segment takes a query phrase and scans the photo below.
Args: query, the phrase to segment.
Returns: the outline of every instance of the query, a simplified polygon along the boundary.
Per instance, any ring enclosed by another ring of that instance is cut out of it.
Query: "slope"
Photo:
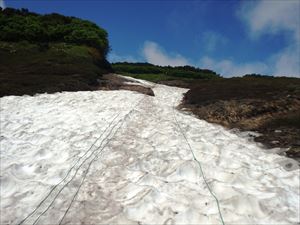
[[[220,216],[215,200],[209,191],[206,182],[219,201],[221,213],[226,224],[264,224],[294,224],[299,222],[299,169],[293,160],[274,154],[265,152],[256,143],[222,128],[178,111],[174,107],[179,104],[185,89],[160,85],[155,85],[153,89],[155,93],[154,97],[126,91],[106,91],[45,94],[33,97],[25,96],[19,97],[13,96],[1,98],[1,128],[2,132],[1,147],[1,223],[30,223],[73,224],[77,223],[94,224],[104,223],[123,224],[161,224],[165,223],[180,224],[221,224]],[[205,180],[189,148],[188,142],[192,148],[203,169]],[[143,81],[144,85],[154,85]],[[184,138],[183,132],[187,138],[188,144]]]

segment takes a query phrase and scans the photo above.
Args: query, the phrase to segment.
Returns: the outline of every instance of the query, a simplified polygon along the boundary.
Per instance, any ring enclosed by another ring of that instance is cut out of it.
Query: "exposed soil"
[[[255,141],[261,142],[268,148],[280,147],[289,149],[286,153],[287,156],[300,160],[300,79],[282,78],[234,78],[232,79],[224,79],[217,81],[208,81],[195,83],[186,94],[180,107],[185,110],[191,111],[200,118],[210,122],[220,124],[229,128],[237,128],[244,131],[254,131],[260,133],[262,136],[255,137]]]
[[[107,74],[102,76],[101,80],[98,80],[99,84],[99,90],[126,90],[138,92],[144,94],[151,96],[154,96],[154,93],[152,89],[151,88],[140,85],[137,82],[135,85],[133,81],[130,81],[130,85],[128,80],[119,76],[115,74]]]

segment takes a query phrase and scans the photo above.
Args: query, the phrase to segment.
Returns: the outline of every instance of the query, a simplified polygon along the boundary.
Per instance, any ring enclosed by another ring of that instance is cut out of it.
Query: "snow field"
[[[174,115],[201,165],[209,186],[220,202],[220,209],[226,224],[295,224],[300,221],[299,169],[288,171],[279,166],[284,157],[266,152],[257,144],[217,125],[211,124],[175,110],[174,106],[179,104],[186,89],[158,85],[154,87],[155,97],[147,96],[127,91],[76,92],[38,95],[33,97],[25,96],[18,97],[14,96],[1,98],[1,223],[19,223],[26,218],[23,224],[98,224],[102,223],[129,224],[221,224],[220,218],[216,202],[208,190],[198,166],[175,120]]]

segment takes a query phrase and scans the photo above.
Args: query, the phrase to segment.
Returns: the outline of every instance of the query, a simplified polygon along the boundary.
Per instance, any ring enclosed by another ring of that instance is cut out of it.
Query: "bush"
[[[109,51],[108,35],[106,31],[95,24],[91,22],[73,17],[69,17],[54,13],[46,15],[41,15],[29,12],[26,8],[20,10],[9,8],[0,11],[0,41],[18,42],[19,41],[27,41],[35,43],[40,42],[64,42],[89,46],[95,48],[101,52],[105,57]]]
[[[179,66],[175,67],[167,66],[157,66],[152,64],[146,63],[131,63],[123,62],[121,63],[113,63],[112,66],[115,72],[120,73],[130,74],[137,75],[142,74],[146,76],[146,74],[148,74],[152,76],[156,74],[159,75],[163,75],[163,77],[167,76],[168,77],[180,78],[193,79],[205,79],[216,78],[220,77],[218,74],[213,71],[206,69],[201,69],[190,66]]]

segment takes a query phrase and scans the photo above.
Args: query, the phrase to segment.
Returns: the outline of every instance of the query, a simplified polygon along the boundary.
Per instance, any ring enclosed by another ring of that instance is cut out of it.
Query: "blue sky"
[[[135,1],[73,0],[5,0],[6,7],[25,8],[38,13],[48,13],[55,12],[91,20],[108,31],[110,43],[112,50],[109,56],[110,61],[144,61],[160,65],[183,65],[188,64],[203,68],[212,69],[225,76],[236,76],[248,73],[260,73],[274,75],[300,76],[300,0],[230,1],[195,1],[189,0],[183,1],[149,1]]]

